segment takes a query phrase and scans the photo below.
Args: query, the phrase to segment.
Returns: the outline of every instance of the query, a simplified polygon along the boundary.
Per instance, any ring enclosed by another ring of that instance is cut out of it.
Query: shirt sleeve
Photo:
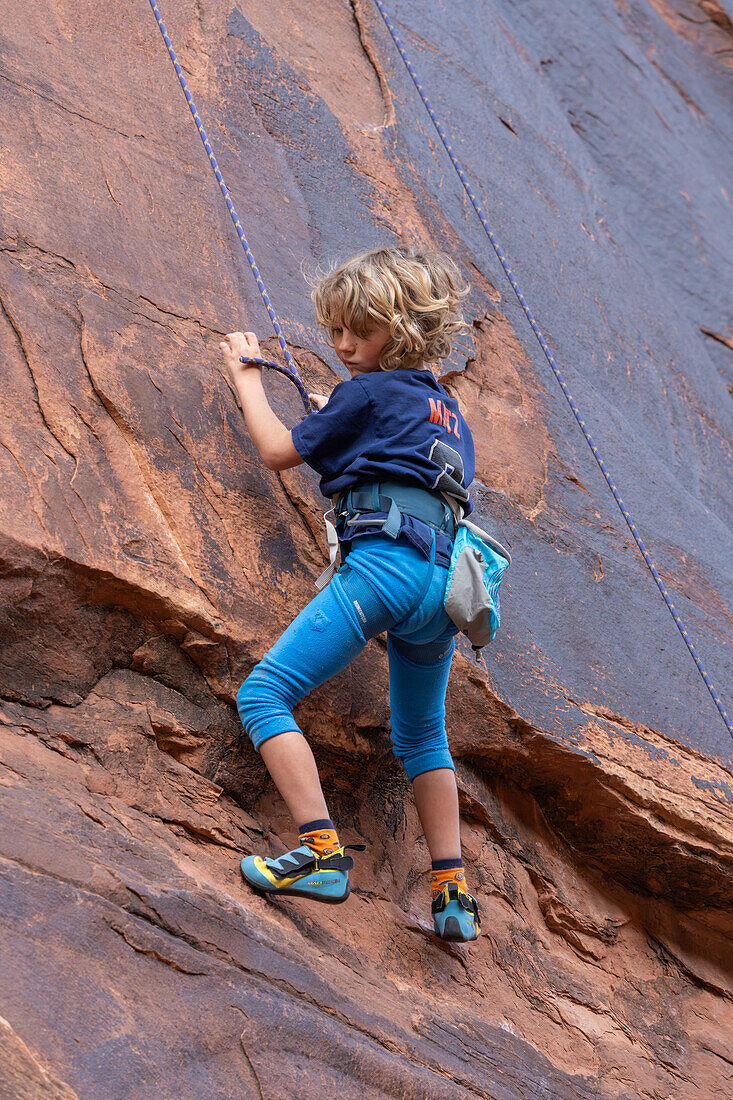
[[[357,378],[336,385],[325,408],[311,413],[292,429],[293,444],[303,460],[320,474],[330,473],[339,462],[340,457],[353,450],[355,442],[368,429],[370,406],[370,396]]]

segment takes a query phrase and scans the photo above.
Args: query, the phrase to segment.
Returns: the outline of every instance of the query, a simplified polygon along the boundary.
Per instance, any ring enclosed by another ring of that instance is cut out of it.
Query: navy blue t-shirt
[[[398,369],[392,372],[378,371],[358,376],[336,385],[325,408],[309,415],[291,431],[294,445],[303,460],[321,475],[321,492],[328,498],[362,482],[392,480],[404,481],[455,497],[467,515],[474,509],[468,490],[475,474],[475,460],[472,436],[456,402],[436,380],[429,369]],[[411,530],[419,536],[409,540],[429,549],[432,532],[419,522],[407,516],[402,531],[409,538]],[[439,543],[440,558],[444,557],[446,548]]]

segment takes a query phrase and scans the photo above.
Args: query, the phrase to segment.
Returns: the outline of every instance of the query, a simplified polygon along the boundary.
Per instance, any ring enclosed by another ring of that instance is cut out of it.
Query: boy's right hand
[[[311,401],[318,410],[321,410],[328,403],[329,397],[315,393],[309,393],[308,395]]]
[[[261,358],[261,352],[256,334],[252,332],[234,332],[226,335],[224,339],[219,345],[225,365],[228,370],[234,384],[247,373],[253,371],[261,373],[262,367],[255,364],[245,364],[240,361],[240,356]]]

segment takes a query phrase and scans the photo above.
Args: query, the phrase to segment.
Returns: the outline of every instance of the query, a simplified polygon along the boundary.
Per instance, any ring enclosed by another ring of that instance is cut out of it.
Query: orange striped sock
[[[431,899],[439,895],[447,884],[454,884],[458,887],[459,891],[468,892],[467,889],[462,859],[444,860],[436,860],[432,861],[431,882]]]
[[[301,845],[305,844],[320,856],[330,855],[337,851],[340,846],[338,835],[333,823],[330,819],[318,819],[306,823],[299,828],[299,840]]]

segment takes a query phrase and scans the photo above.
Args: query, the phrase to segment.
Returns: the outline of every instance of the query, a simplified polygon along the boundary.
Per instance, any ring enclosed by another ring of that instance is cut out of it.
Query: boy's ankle
[[[338,835],[333,822],[329,819],[324,818],[306,822],[298,829],[300,845],[305,844],[320,856],[330,855],[337,851],[340,846]]]
[[[431,897],[434,898],[441,893],[446,885],[455,884],[459,890],[468,893],[467,889],[462,858],[433,860],[432,864],[430,884],[431,888]]]

